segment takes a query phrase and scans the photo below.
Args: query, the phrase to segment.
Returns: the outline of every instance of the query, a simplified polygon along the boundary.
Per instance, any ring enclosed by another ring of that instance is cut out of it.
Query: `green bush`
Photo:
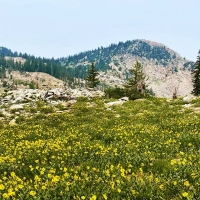
[[[110,88],[105,89],[105,91],[104,91],[106,95],[106,97],[111,98],[119,99],[120,98],[124,96],[125,96],[125,90],[123,88],[115,87],[114,88],[110,87]]]

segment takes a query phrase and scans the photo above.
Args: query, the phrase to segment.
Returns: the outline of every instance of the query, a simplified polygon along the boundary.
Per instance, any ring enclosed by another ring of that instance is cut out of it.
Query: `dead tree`
[[[173,99],[177,99],[177,95],[178,87],[175,87],[175,89],[173,93]]]

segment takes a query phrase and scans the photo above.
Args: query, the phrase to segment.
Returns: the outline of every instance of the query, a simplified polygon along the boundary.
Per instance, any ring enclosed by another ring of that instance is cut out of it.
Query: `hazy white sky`
[[[101,46],[105,47],[113,43],[117,43],[123,41],[138,39],[144,39],[162,43],[169,47],[188,59],[195,61],[200,47],[200,0],[0,0],[0,45],[8,48],[12,50],[37,56],[46,57],[64,57],[88,50],[95,49]]]

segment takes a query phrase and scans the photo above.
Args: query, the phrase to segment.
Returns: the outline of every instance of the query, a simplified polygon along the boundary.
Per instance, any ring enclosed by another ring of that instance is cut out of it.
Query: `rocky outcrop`
[[[104,92],[98,90],[81,88],[73,89],[70,88],[64,91],[62,88],[53,88],[55,89],[48,90],[48,91],[36,89],[25,89],[13,90],[2,94],[2,97],[0,97],[0,103],[3,104],[15,104],[24,103],[29,101],[44,100],[48,102],[52,103],[56,100],[65,101],[76,99],[79,97],[88,97],[86,98],[100,97],[104,96]]]

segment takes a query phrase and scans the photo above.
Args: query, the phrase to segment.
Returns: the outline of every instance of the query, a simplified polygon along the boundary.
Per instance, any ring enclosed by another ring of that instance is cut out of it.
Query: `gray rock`
[[[9,122],[9,125],[16,125],[16,121],[17,120],[13,119]]]
[[[191,99],[189,96],[185,96],[183,99],[184,102],[186,103],[190,103]]]
[[[14,109],[19,110],[23,110],[23,105],[19,104],[13,104],[10,108],[10,110],[16,110]]]
[[[110,102],[105,104],[105,107],[108,108],[114,106],[124,105],[123,104],[124,102],[120,100],[121,101]]]

